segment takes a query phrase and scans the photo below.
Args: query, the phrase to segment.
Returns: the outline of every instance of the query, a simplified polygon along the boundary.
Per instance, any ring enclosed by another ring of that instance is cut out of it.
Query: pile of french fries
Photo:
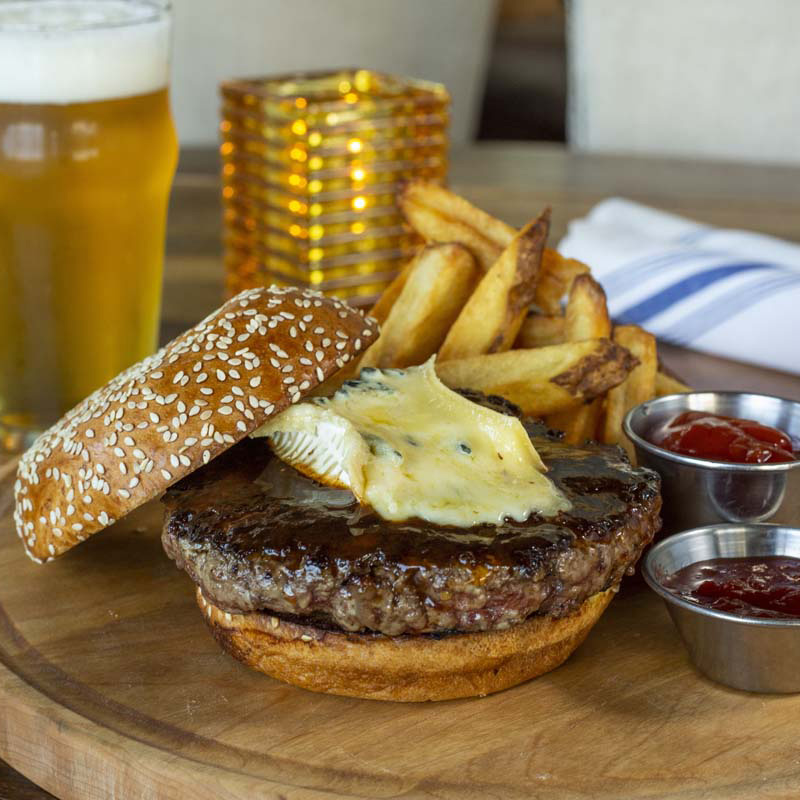
[[[566,442],[577,443],[592,440],[625,446],[632,458],[634,453],[620,426],[628,409],[655,396],[690,389],[659,369],[655,337],[635,325],[611,325],[604,292],[587,265],[547,248],[550,219],[549,208],[518,231],[448,190],[433,183],[413,182],[405,187],[399,201],[406,220],[426,243],[382,295],[370,313],[381,323],[381,335],[356,363],[337,378],[339,383],[368,366],[383,368],[418,365],[437,353],[436,368],[441,381],[453,388],[468,388],[508,398],[528,415],[543,418],[550,427],[564,431]]]

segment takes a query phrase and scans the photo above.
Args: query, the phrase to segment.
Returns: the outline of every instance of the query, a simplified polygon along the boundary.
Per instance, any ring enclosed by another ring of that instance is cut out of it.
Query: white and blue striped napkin
[[[717,229],[616,197],[597,204],[586,217],[572,222],[558,248],[562,254],[586,262],[607,293],[610,313],[615,321],[641,325],[663,340],[722,356],[800,374],[800,246],[754,232]]]

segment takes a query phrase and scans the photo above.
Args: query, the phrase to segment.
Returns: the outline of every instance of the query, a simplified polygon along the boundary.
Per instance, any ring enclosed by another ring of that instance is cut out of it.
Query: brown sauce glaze
[[[568,614],[590,595],[614,585],[635,562],[660,525],[659,477],[651,470],[631,467],[620,448],[591,444],[580,447],[565,444],[540,423],[526,422],[526,428],[549,470],[548,475],[572,503],[570,510],[551,518],[532,516],[528,521],[460,528],[436,525],[415,518],[394,524],[357,505],[349,493],[320,487],[275,458],[264,440],[245,440],[171,488],[163,498],[168,511],[163,537],[166,552],[194,578],[209,599],[226,610],[261,610],[329,619],[344,630],[376,630],[389,634],[501,628],[522,621],[531,613]]]

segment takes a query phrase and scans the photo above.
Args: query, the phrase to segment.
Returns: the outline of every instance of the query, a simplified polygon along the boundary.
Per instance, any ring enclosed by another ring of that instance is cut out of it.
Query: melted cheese
[[[358,380],[347,382],[332,398],[312,398],[279,414],[251,435],[268,437],[276,454],[294,468],[328,486],[350,489],[362,504],[371,506],[383,519],[395,521],[416,517],[438,524],[467,527],[482,523],[499,524],[506,519],[525,521],[534,511],[549,516],[569,507],[569,503],[544,474],[544,465],[519,420],[475,404],[447,388],[436,376],[432,359],[424,365],[403,370],[364,369]]]

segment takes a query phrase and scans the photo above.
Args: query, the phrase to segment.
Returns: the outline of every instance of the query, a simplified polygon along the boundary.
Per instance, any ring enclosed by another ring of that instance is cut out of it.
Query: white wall
[[[584,150],[653,153],[772,162],[800,162],[800,0],[593,0],[571,0],[568,7],[570,87],[568,126],[570,144]]]
[[[443,82],[453,97],[452,141],[462,142],[472,137],[483,93],[486,62],[491,39],[496,0],[174,0],[174,57],[172,75],[172,102],[181,145],[216,144],[219,100],[216,88],[222,79],[351,66],[365,67]]]

